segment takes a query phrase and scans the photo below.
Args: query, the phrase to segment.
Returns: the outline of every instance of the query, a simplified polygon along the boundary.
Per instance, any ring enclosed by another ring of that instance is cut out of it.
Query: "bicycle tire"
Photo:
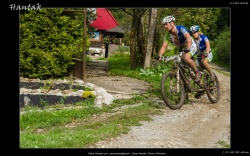
[[[217,103],[219,101],[220,97],[220,85],[216,74],[214,73],[213,73],[215,78],[213,82],[212,83],[209,79],[207,86],[206,92],[209,100],[213,103]],[[210,76],[209,77],[210,79]]]
[[[170,87],[170,82],[171,80],[172,84],[176,82],[177,81],[177,77],[175,72],[167,72],[169,73],[165,73],[162,78],[160,87],[161,89],[161,93],[163,100],[168,107],[174,110],[176,109],[180,109],[183,106],[185,98],[185,89],[183,81],[182,81],[180,77],[179,82],[179,92],[178,94],[176,85],[171,85]],[[167,92],[168,91],[170,92]]]

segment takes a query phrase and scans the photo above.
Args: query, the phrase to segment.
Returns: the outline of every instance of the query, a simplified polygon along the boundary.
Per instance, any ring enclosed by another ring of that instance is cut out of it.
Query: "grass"
[[[215,70],[220,73],[221,73],[226,76],[230,77],[230,73],[228,72],[221,71],[219,70]]]
[[[226,65],[220,62],[221,61],[213,60],[215,61],[211,61],[216,64],[217,64],[217,65],[222,67],[230,71],[230,65]]]
[[[95,107],[93,102],[88,103],[78,103],[77,106],[83,106],[81,107],[70,107],[68,110],[64,107],[58,107],[62,109],[52,109],[48,105],[46,109],[32,108],[26,108],[21,111],[27,111],[20,116],[20,147],[23,148],[80,148],[89,146],[101,140],[112,137],[116,137],[122,134],[126,134],[129,132],[130,126],[139,126],[141,121],[151,121],[150,115],[153,115],[161,113],[159,104],[153,102],[149,102],[145,97],[137,96],[131,99],[115,101],[111,106],[104,106],[102,109]],[[121,109],[122,106],[127,106],[127,109]]]
[[[225,148],[230,148],[231,147],[230,144],[228,144],[224,141],[221,140],[216,143],[218,144]]]

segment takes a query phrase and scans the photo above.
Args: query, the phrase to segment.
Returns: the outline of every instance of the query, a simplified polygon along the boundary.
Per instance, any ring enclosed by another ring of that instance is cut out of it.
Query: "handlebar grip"
[[[158,60],[160,59],[160,56],[156,56],[158,57],[153,57]]]

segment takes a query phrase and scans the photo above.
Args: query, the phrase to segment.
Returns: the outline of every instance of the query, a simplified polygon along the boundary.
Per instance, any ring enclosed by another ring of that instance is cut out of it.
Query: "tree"
[[[221,10],[220,8],[220,13],[218,17],[218,20],[216,22],[217,28],[218,26],[219,31],[224,31],[225,26],[226,27],[230,27],[230,8],[222,8]]]
[[[150,12],[149,26],[148,30],[147,45],[145,58],[144,65],[144,69],[148,68],[149,66],[150,68],[151,54],[152,56],[153,43],[155,28],[156,24],[157,10],[156,8],[152,8],[151,7]]]
[[[145,44],[144,33],[142,27],[142,18],[145,13],[148,10],[146,9],[125,9],[125,8],[121,10],[123,11],[129,15],[132,16],[132,21],[130,35],[130,53],[131,69],[134,69],[139,66],[137,65],[142,65],[144,58]]]

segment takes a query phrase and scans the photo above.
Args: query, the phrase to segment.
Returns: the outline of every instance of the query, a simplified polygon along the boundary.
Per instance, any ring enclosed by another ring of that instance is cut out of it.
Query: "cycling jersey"
[[[186,38],[185,40],[184,34],[188,33],[188,31],[184,26],[180,25],[178,26],[176,26],[178,39],[180,43],[180,45],[182,45],[186,43]],[[172,35],[171,36],[170,32],[166,32],[164,39],[165,42],[171,41],[170,42],[175,45]]]
[[[199,50],[203,53],[206,49],[206,43],[204,42],[209,41],[208,37],[206,35],[202,34],[198,35],[200,36],[199,39],[200,40],[194,40],[196,44],[197,45]]]
[[[204,53],[204,52],[206,49],[206,43],[204,42],[209,41],[208,37],[206,35],[202,34],[200,34],[199,40],[194,39],[194,41],[196,45],[198,50],[197,49],[197,54],[199,55],[203,53]],[[213,57],[212,52],[210,47],[210,51],[207,57],[208,61],[211,62]]]
[[[178,25],[180,26],[176,26],[177,32],[177,36],[180,43],[180,46],[177,46],[174,42],[174,40],[171,34],[169,34],[171,33],[167,31],[164,38],[164,42],[169,42],[167,43],[171,42],[174,45],[180,49],[178,50],[183,50],[185,48],[186,50],[187,46],[186,48],[187,44],[186,39],[184,36],[184,34],[188,33],[188,31],[184,26]],[[197,46],[196,46],[194,41],[192,37],[190,36],[192,41],[190,49],[190,55],[192,56],[196,53],[197,49]]]

